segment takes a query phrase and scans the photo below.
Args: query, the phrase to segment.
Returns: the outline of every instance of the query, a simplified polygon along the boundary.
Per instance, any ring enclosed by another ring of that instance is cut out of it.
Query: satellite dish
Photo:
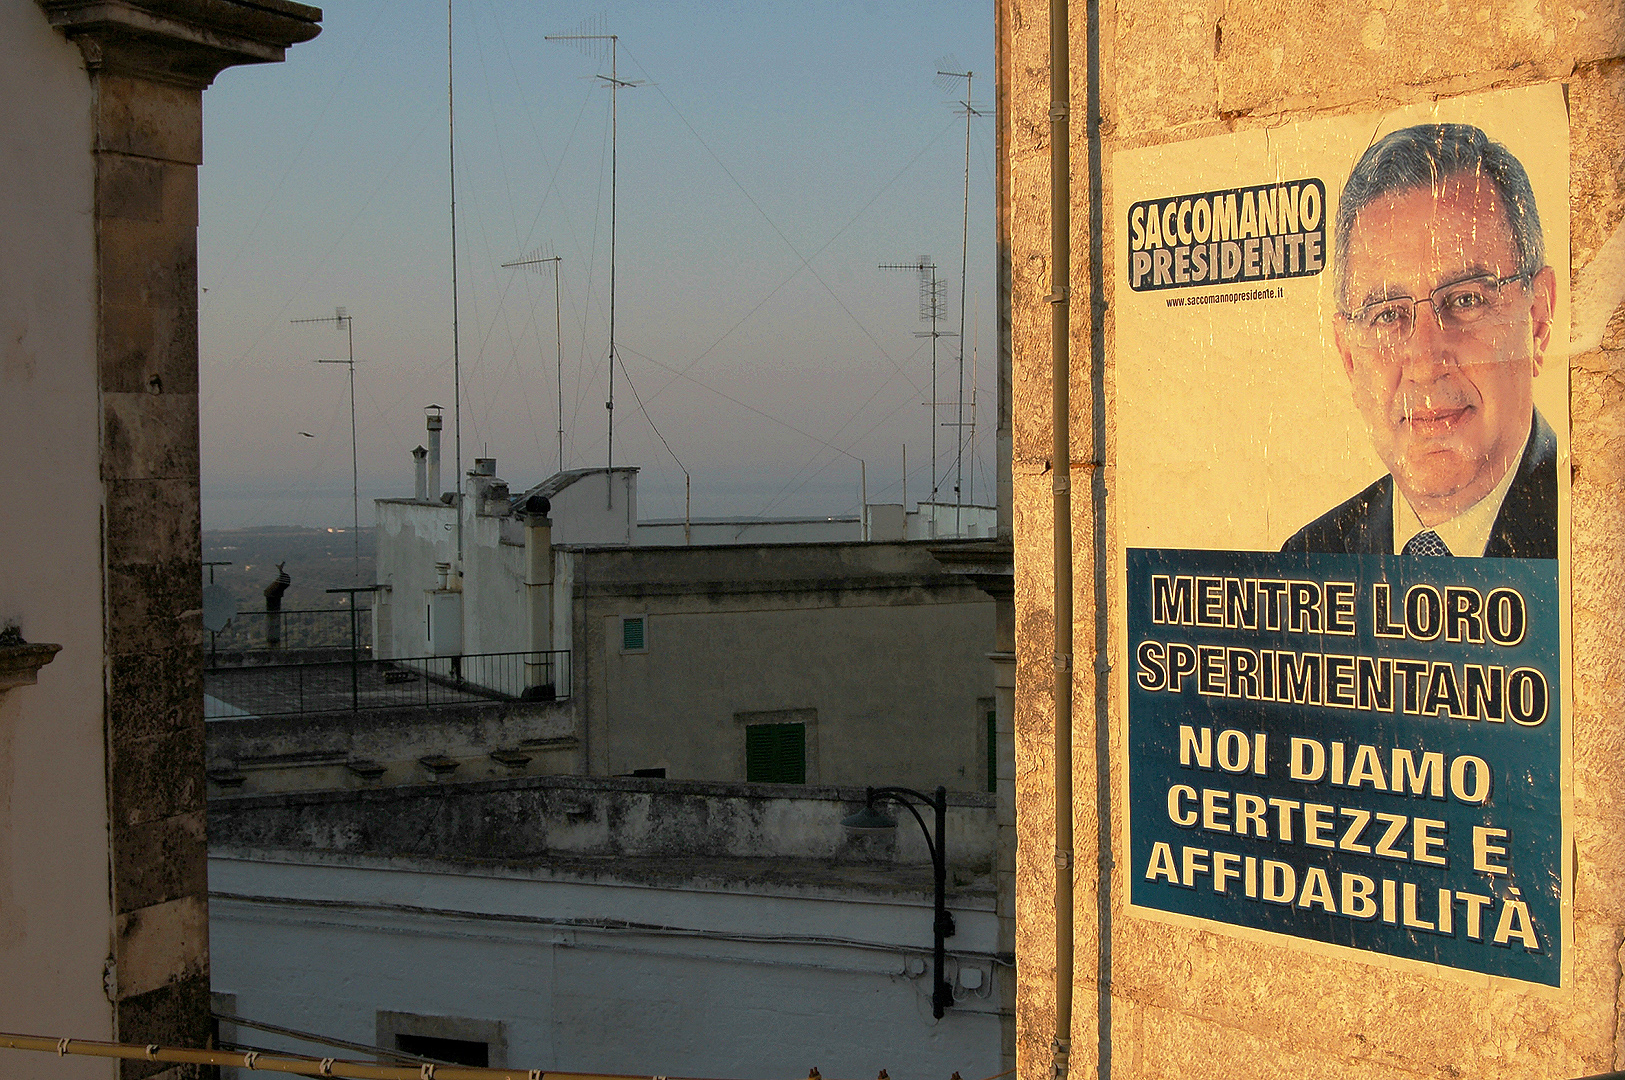
[[[219,632],[225,629],[237,613],[237,601],[226,586],[214,584],[203,587],[202,606],[202,619],[204,628],[212,632]]]

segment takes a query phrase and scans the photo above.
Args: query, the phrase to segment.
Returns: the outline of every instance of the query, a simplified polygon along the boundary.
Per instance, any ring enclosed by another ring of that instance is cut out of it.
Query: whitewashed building
[[[689,531],[717,543],[638,543],[636,469],[575,470],[515,494],[487,458],[477,462],[462,496],[429,497],[439,485],[438,417],[430,417],[430,450],[417,453],[418,480],[413,498],[377,500],[377,588],[373,603],[373,650],[365,673],[353,681],[344,668],[211,671],[210,776],[215,794],[544,775],[643,776],[690,780],[993,790],[998,775],[993,666],[995,603],[974,578],[944,565],[944,549],[977,541],[821,539],[744,542],[762,530],[701,524]],[[785,522],[776,536],[825,535],[828,523]]]
[[[956,1000],[939,1021],[933,1017],[931,862],[921,832],[905,812],[893,838],[853,838],[839,822],[863,802],[862,790],[533,776],[505,781],[218,799],[211,806],[211,933],[217,1006],[258,1022],[460,1063],[601,1073],[735,1077],[823,1075],[926,1080],[994,1075],[1013,1063],[1011,955],[1001,951],[993,872],[997,830],[992,795],[966,793],[950,797],[947,822],[948,906],[956,923],[945,970]],[[311,1044],[257,1031],[244,1041],[306,1053],[330,1053]]]

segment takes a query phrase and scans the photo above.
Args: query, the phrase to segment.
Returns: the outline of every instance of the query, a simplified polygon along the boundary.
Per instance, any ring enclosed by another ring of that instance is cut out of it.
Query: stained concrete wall
[[[855,543],[665,548],[589,549],[576,552],[575,695],[581,704],[591,771],[599,776],[662,767],[672,779],[744,780],[746,727],[749,723],[804,722],[808,783],[986,789],[986,700],[993,696],[988,654],[994,645],[994,601],[963,576],[946,572],[923,543]],[[636,653],[622,650],[620,619],[644,616],[647,649]]]
[[[932,872],[922,832],[903,812],[894,837],[850,837],[838,823],[863,804],[864,790],[607,778],[535,777],[473,784],[219,799],[211,802],[211,923],[216,988],[235,995],[241,1016],[370,1043],[379,1011],[476,1021],[464,1030],[500,1030],[511,1067],[743,1077],[798,1074],[815,1066],[833,1076],[865,1076],[885,1069],[899,1080],[991,1075],[999,1071],[1003,987],[993,972],[1010,968],[999,934],[990,874],[997,835],[993,795],[951,795],[947,814],[948,906],[956,921],[944,968],[957,1000],[940,1020],[930,1008]],[[311,1049],[256,1033],[255,1042],[307,1052]]]
[[[0,625],[16,624],[28,641],[57,643],[63,647],[36,684],[0,693],[0,971],[0,1009],[10,1031],[82,1031],[87,1038],[111,1038],[114,1023],[100,975],[111,942],[101,676],[103,669],[100,522],[103,503],[98,428],[91,90],[78,49],[51,29],[30,0],[0,2],[0,141],[7,164],[0,175],[0,425],[8,434],[0,492],[8,510],[0,538],[0,560],[7,568],[0,591]],[[84,1060],[49,1064],[62,1077],[107,1076],[106,1064]],[[0,1077],[32,1075],[40,1063],[13,1051],[0,1056]]]
[[[1625,665],[1618,643],[1625,637],[1625,316],[1617,306],[1625,287],[1625,10],[1612,0],[1483,4],[1445,9],[1404,8],[1381,2],[1230,4],[1127,0],[1100,6],[1105,221],[1113,221],[1112,152],[1315,117],[1379,111],[1437,97],[1557,81],[1567,87],[1570,116],[1571,281],[1575,300],[1569,371],[1571,401],[1575,855],[1574,985],[1554,995],[1367,966],[1298,949],[1132,919],[1125,912],[1121,821],[1113,828],[1109,1034],[1100,1038],[1096,784],[1121,792],[1124,776],[1096,774],[1093,665],[1087,661],[1096,599],[1091,593],[1090,416],[1085,6],[1074,3],[1071,23],[1073,220],[1071,449],[1077,657],[1074,708],[1077,919],[1072,1071],[1087,1076],[1107,1053],[1114,1076],[1573,1077],[1623,1067],[1619,950],[1625,930],[1625,770],[1621,770]],[[1012,301],[1014,518],[1019,649],[1016,730],[1018,829],[1018,1056],[1022,1078],[1036,1080],[1050,1069],[1054,1006],[1052,654],[1050,371],[1048,6],[1032,0],[1000,0],[1000,128],[1006,138],[1004,188]],[[1109,305],[1106,312],[1107,490],[1114,484],[1111,403],[1116,347]]]
[[[414,706],[279,716],[225,716],[208,721],[207,746],[211,796],[311,790],[339,790],[429,782],[577,772],[580,754],[572,705],[567,702],[490,702],[436,707]],[[421,763],[425,756],[437,760],[438,773]]]
[[[639,778],[538,776],[452,785],[234,796],[211,800],[210,844],[216,850],[312,850],[335,856],[378,856],[487,861],[553,858],[678,859],[808,859],[849,866],[883,864],[921,868],[928,886],[932,861],[922,833],[903,810],[887,808],[901,823],[891,836],[853,837],[840,828],[841,819],[863,807],[864,789],[694,782]],[[990,872],[996,835],[993,796],[982,792],[950,793],[946,818],[950,867],[964,880]]]
[[[939,1080],[953,1073],[981,1078],[999,1072],[999,994],[989,972],[1008,966],[995,956],[991,896],[957,890],[950,901],[957,925],[945,967],[957,1001],[941,1020],[933,1019],[930,1003],[930,889],[892,889],[885,870],[845,882],[798,880],[782,866],[762,875],[693,873],[643,879],[613,867],[572,875],[521,865],[472,867],[413,860],[349,859],[342,863],[297,853],[220,852],[211,860],[216,986],[234,995],[239,1014],[290,1028],[386,1046],[404,1017],[420,1032],[494,1043],[491,1065],[632,1075],[798,1076],[816,1067],[829,1076]],[[254,1044],[308,1054],[330,1052],[255,1031]]]

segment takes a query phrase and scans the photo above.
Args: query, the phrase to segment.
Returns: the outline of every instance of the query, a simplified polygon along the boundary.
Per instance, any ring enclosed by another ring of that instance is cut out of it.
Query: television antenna
[[[961,514],[963,505],[964,457],[967,426],[970,431],[971,446],[974,453],[975,412],[968,426],[965,420],[965,368],[963,350],[966,310],[966,293],[968,262],[968,217],[972,119],[982,115],[972,104],[972,86],[974,74],[971,70],[957,71],[959,65],[953,57],[945,57],[939,64],[936,82],[939,87],[950,92],[958,89],[960,80],[964,81],[964,98],[958,101],[966,120],[965,139],[964,206],[962,222],[962,253],[958,359],[958,388],[955,425],[956,443],[955,463],[956,535],[962,532]]]
[[[453,0],[447,0],[447,79],[448,101],[448,156],[453,337],[454,396],[454,474],[456,498],[456,535],[457,561],[455,572],[460,581],[463,573],[463,506],[462,495],[463,473],[461,467],[460,354],[457,259],[457,228],[455,174],[455,118],[453,42]]]
[[[911,271],[918,275],[919,289],[919,316],[922,322],[930,322],[931,330],[915,332],[915,337],[929,337],[932,343],[931,362],[931,400],[925,403],[931,408],[931,456],[932,460],[931,501],[933,508],[931,520],[931,536],[935,529],[935,506],[939,486],[938,477],[937,411],[939,406],[947,404],[938,400],[937,390],[938,384],[937,339],[958,336],[952,332],[939,330],[938,325],[944,313],[943,296],[943,282],[937,276],[938,266],[926,255],[921,255],[913,264],[880,264],[877,269]]]
[[[606,479],[607,505],[613,509],[613,456],[615,367],[618,359],[615,337],[616,263],[616,220],[618,171],[617,164],[618,140],[618,89],[632,88],[642,84],[642,80],[621,80],[618,75],[618,35],[606,33],[603,16],[588,18],[572,34],[546,35],[544,40],[571,42],[586,55],[601,62],[607,45],[611,70],[608,76],[599,73],[595,77],[608,84],[611,92],[611,215],[610,246],[608,386],[606,404],[608,419],[608,441]]]
[[[317,364],[343,364],[348,365],[350,418],[352,440],[352,498],[353,520],[352,538],[354,551],[353,564],[353,573],[356,580],[360,578],[359,533],[359,497],[357,437],[355,391],[355,363],[353,355],[353,318],[344,307],[337,307],[333,316],[316,317],[290,320],[291,324],[332,324],[337,328],[345,331],[347,336],[347,358],[317,359]]]
[[[544,256],[539,250],[515,261],[502,264],[503,268],[527,268],[539,273],[541,266],[551,263],[553,268],[556,324],[556,380],[558,417],[557,438],[557,472],[562,472],[564,467],[564,440],[562,378],[562,329],[560,299],[560,282],[561,256],[555,255]]]

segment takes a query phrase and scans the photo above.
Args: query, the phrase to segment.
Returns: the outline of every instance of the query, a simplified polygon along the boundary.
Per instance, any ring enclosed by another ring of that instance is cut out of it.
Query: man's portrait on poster
[[[1540,220],[1528,175],[1516,157],[1474,125],[1447,123],[1418,125],[1393,132],[1370,146],[1354,168],[1338,202],[1333,249],[1335,344],[1357,408],[1388,474],[1295,533],[1282,547],[1285,552],[1557,558],[1557,447],[1554,433],[1533,403],[1533,387],[1551,343],[1556,307],[1556,274],[1546,261]]]

